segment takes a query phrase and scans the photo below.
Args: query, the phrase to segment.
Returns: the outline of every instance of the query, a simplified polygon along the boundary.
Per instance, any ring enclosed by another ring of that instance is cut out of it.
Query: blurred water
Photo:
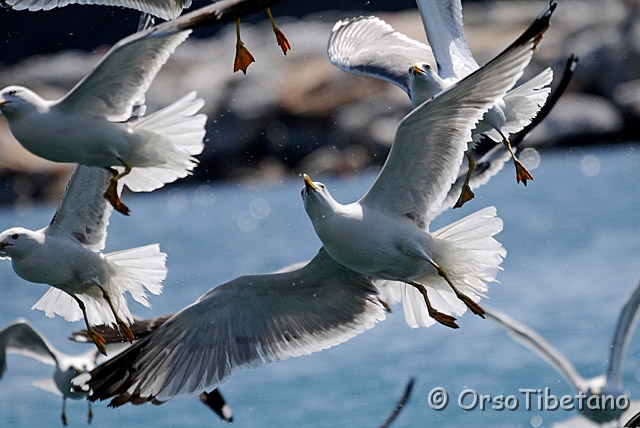
[[[468,313],[459,320],[461,327],[457,332],[441,326],[412,330],[406,326],[400,307],[376,328],[340,346],[315,354],[238,373],[220,388],[234,411],[236,427],[341,427],[350,426],[377,427],[391,411],[410,376],[418,377],[411,400],[394,426],[546,426],[576,415],[566,411],[525,410],[520,388],[542,389],[548,386],[556,396],[573,393],[552,368],[487,322]],[[535,179],[527,188],[515,183],[513,167],[509,165],[463,209],[446,213],[434,222],[433,229],[487,205],[496,205],[506,227],[498,237],[509,251],[499,283],[491,287],[489,303],[533,327],[568,356],[586,378],[604,372],[613,331],[622,302],[640,277],[640,151],[635,145],[542,154],[540,166],[533,171]],[[267,272],[314,256],[320,245],[305,214],[299,193],[303,180],[294,178],[274,187],[247,187],[236,184],[219,184],[124,196],[132,211],[131,217],[112,216],[107,252],[159,241],[168,258],[169,273],[164,294],[151,298],[154,310],[133,306],[138,316],[149,317],[181,309],[212,287],[241,274]],[[51,375],[52,369],[25,357],[10,355],[6,374],[0,383],[0,425],[9,426],[59,426],[61,399],[31,386],[31,382]],[[160,405],[127,406],[114,410],[101,403],[94,404],[93,427],[113,426],[198,427],[225,425],[217,417],[194,399],[182,398]],[[82,328],[82,323],[71,324],[28,310],[47,288],[25,282],[15,275],[8,261],[0,262],[0,326],[25,316],[58,348],[71,354],[88,348],[65,340],[70,330]],[[481,394],[517,395],[521,403],[517,410],[461,410],[456,403],[459,392],[469,387]],[[47,225],[56,207],[48,205],[26,210],[0,209],[0,230],[19,224],[34,229]],[[375,171],[356,176],[323,179],[340,202],[349,202],[363,194],[375,177]],[[624,362],[625,386],[632,396],[640,396],[640,341],[635,334]],[[86,426],[86,402],[68,402],[67,410],[70,426]],[[450,405],[439,412],[429,407],[427,396],[435,386],[448,390]]]

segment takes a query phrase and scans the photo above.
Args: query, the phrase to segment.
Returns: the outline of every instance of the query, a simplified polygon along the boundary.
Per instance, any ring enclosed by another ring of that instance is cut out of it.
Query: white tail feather
[[[432,234],[438,239],[434,259],[442,266],[457,289],[475,301],[479,301],[488,288],[488,283],[496,281],[496,276],[501,269],[500,265],[506,256],[506,249],[493,237],[503,229],[502,220],[497,216],[495,207],[487,207],[440,229]],[[429,299],[433,307],[443,313],[460,316],[467,310],[466,306],[455,294],[449,285],[434,272],[416,280],[427,287]],[[427,327],[436,322],[428,315],[423,296],[412,285],[402,284],[403,289],[402,294],[403,310],[407,324],[413,328],[421,326]]]
[[[196,92],[191,92],[172,104],[130,125],[133,132],[148,132],[152,140],[149,144],[153,152],[152,156],[157,159],[157,164],[152,166],[134,168],[123,180],[127,187],[134,192],[155,190],[166,184],[189,175],[199,162],[193,157],[201,153],[204,147],[206,115],[197,113],[204,105],[204,101],[196,97]],[[119,172],[124,168],[118,167]]]
[[[151,293],[156,295],[162,292],[162,281],[166,278],[167,270],[165,264],[167,254],[160,252],[158,243],[147,246],[106,254],[105,258],[111,266],[111,277],[107,284],[101,284],[110,296],[114,306],[120,318],[129,323],[133,321],[133,317],[128,307],[125,293],[129,292],[133,299],[147,307],[150,307],[145,288]],[[51,287],[45,294],[32,308],[45,311],[46,316],[51,317],[57,314],[69,321],[74,321],[82,319],[82,313],[76,301],[63,290]],[[75,295],[85,304],[90,325],[108,324],[115,324],[115,319],[107,303],[98,287],[92,286]]]

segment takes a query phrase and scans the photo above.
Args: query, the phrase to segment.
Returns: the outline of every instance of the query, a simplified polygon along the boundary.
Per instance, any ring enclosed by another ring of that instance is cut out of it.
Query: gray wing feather
[[[147,337],[123,353],[91,372],[88,386],[92,391],[91,400],[115,397],[110,404],[116,406],[127,402],[164,401],[178,395],[199,393],[216,387],[235,371],[314,352],[339,344],[372,327],[385,317],[384,310],[377,298],[377,292],[369,278],[342,267],[322,250],[311,262],[298,270],[282,273],[239,277],[208,292],[195,303],[175,315]]]
[[[65,97],[58,101],[57,108],[68,113],[79,112],[103,116],[112,121],[124,121],[129,119],[136,104],[140,102],[159,70],[180,43],[188,37],[191,31],[161,31],[151,30],[133,34],[121,40],[109,50],[102,59]]]
[[[68,183],[57,210],[51,222],[46,229],[46,233],[51,235],[70,236],[76,239],[88,248],[94,251],[99,251],[104,248],[107,235],[106,231],[113,208],[103,195],[109,184],[112,174],[104,168],[92,167],[77,165]]]

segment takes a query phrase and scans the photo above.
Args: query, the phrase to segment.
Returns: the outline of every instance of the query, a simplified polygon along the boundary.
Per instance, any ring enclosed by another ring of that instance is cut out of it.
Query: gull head
[[[72,380],[78,376],[88,372],[90,368],[85,365],[81,366],[73,364],[66,368],[62,367],[57,369],[53,376],[55,384],[64,397],[72,399],[81,399],[86,398],[88,392],[79,392],[74,390]]]
[[[409,69],[410,94],[413,106],[416,107],[420,105],[447,87],[444,80],[440,78],[435,69],[425,62],[420,63],[414,63]]]
[[[46,105],[46,103],[34,92],[24,87],[12,85],[4,88],[0,92],[0,112],[8,118],[19,115],[23,112]]]
[[[301,193],[306,211],[312,221],[318,218],[324,218],[327,212],[332,210],[333,205],[336,203],[329,193],[325,185],[319,182],[313,182],[307,174],[303,174],[304,182],[304,186]]]
[[[18,227],[12,228],[5,231],[0,234],[0,258],[15,257],[28,253],[30,249],[36,241],[33,235],[33,232],[23,228]]]

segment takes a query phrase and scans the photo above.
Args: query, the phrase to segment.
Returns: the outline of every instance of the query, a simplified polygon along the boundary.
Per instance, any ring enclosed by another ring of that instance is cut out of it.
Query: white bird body
[[[429,263],[427,254],[435,254],[439,248],[434,237],[425,231],[417,230],[414,222],[408,218],[391,215],[369,207],[365,203],[361,204],[356,203],[343,206],[338,203],[327,193],[326,198],[305,198],[305,208],[310,214],[314,228],[325,249],[336,261],[362,274],[389,280],[414,280],[430,271],[437,277],[436,269]],[[371,223],[384,225],[384,228],[370,228]],[[354,243],[359,247],[367,250],[354,251]],[[372,260],[384,260],[384,263],[372,263]],[[343,232],[335,233],[336,229]]]

